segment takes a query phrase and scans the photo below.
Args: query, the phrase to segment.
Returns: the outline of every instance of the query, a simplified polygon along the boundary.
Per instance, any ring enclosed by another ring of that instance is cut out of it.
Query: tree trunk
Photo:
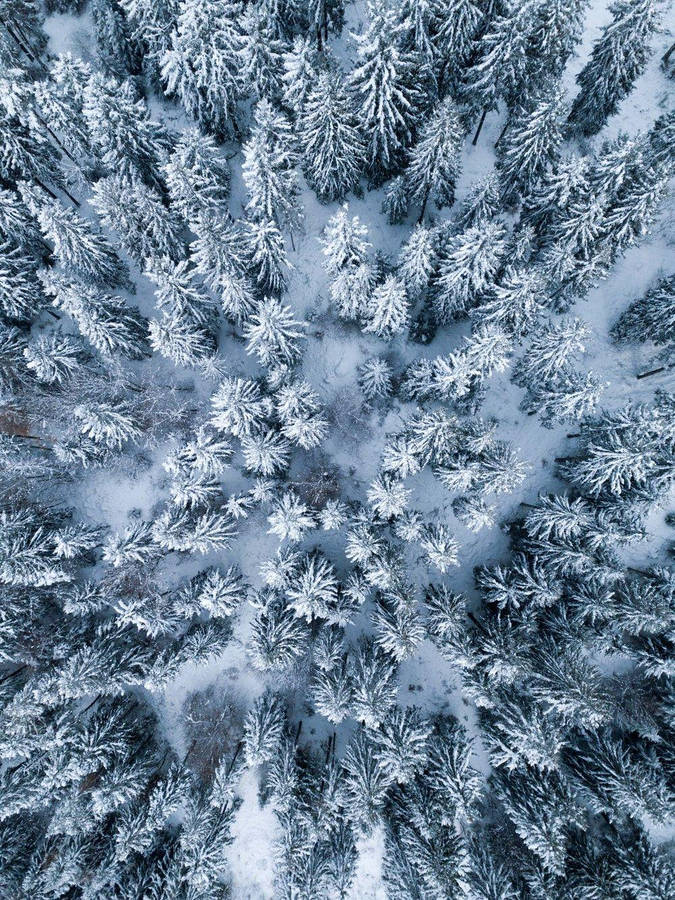
[[[425,213],[431,188],[430,184],[425,193],[420,213],[418,220],[418,224],[422,223]]]
[[[3,676],[0,680],[0,685],[6,681],[10,680],[28,667],[28,664],[24,664],[19,667],[13,671]]]
[[[317,29],[317,48],[319,53],[321,53],[323,49],[322,33],[320,24],[318,25],[316,31]]]
[[[81,205],[80,201],[79,201],[69,192],[67,188],[63,187],[62,190],[75,206],[79,208]]]
[[[52,199],[57,200],[59,199],[55,192],[45,185],[42,181],[37,178],[34,178],[35,181]]]
[[[494,145],[495,148],[497,148],[503,139],[507,131],[509,126],[508,119],[501,131]]]
[[[668,65],[669,60],[671,56],[675,50],[675,44],[674,42],[663,56],[661,62],[664,67]]]
[[[477,142],[485,120],[487,113],[487,108],[485,108],[481,116],[476,132],[472,141],[472,145],[476,146]]]
[[[643,379],[662,372],[673,367],[670,365],[668,366],[664,365],[651,370],[650,370],[637,374],[636,378],[639,380]]]

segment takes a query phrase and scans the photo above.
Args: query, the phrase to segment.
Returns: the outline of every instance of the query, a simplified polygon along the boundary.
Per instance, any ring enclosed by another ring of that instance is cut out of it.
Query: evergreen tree
[[[149,260],[146,274],[157,286],[155,293],[157,307],[168,316],[186,322],[191,321],[200,325],[208,323],[211,319],[214,302],[211,297],[196,284],[186,261],[176,263],[166,256]]]
[[[495,174],[490,173],[472,185],[467,196],[462,203],[456,226],[463,231],[490,221],[495,218],[501,207],[502,199],[500,181]]]
[[[239,18],[241,10],[238,5],[228,0],[195,0],[181,0],[175,31],[171,35],[171,43],[160,59],[162,81],[168,94],[178,98],[191,118],[206,130],[221,138],[236,130],[236,106],[244,87],[244,39]]]
[[[532,79],[537,85],[544,86],[546,78],[556,79],[560,77],[576,46],[580,42],[588,0],[571,0],[567,3],[562,0],[544,0],[538,3],[534,11],[535,19],[534,25],[529,35],[529,48],[532,64],[537,70]]]
[[[102,68],[107,74],[123,77],[136,69],[137,61],[137,54],[130,40],[125,18],[122,10],[115,0],[96,0],[92,5],[92,13],[94,21],[98,57]]]
[[[367,228],[362,225],[357,215],[348,219],[348,204],[344,203],[340,208],[327,222],[321,240],[323,253],[327,260],[326,266],[330,274],[336,275],[344,269],[354,269],[366,261],[368,248],[371,246],[367,240]]]
[[[408,187],[410,200],[421,205],[419,223],[423,220],[428,200],[432,198],[438,207],[450,206],[454,203],[455,185],[460,169],[460,162],[459,158],[463,134],[456,107],[451,99],[446,99],[438,106],[430,120],[422,127],[418,143],[411,150],[405,176]]]
[[[244,236],[248,250],[252,272],[259,287],[264,292],[280,293],[285,285],[283,270],[289,265],[285,253],[283,238],[277,224],[271,219],[264,219],[260,221],[250,221],[246,223],[246,229]]]
[[[479,43],[475,59],[465,73],[462,88],[463,97],[474,115],[482,114],[473,142],[477,142],[487,112],[497,109],[499,99],[503,99],[509,109],[517,102],[521,103],[528,94],[528,63],[527,46],[530,28],[537,23],[534,13],[539,0],[525,0],[525,2],[505,5],[491,20]]]
[[[367,142],[366,155],[369,170],[379,181],[397,168],[404,150],[411,142],[425,105],[424,92],[422,88],[423,65],[419,56],[402,48],[397,39],[397,28],[394,10],[374,0],[368,6],[369,22],[367,30],[361,35],[351,35],[357,46],[357,62],[350,75],[350,82],[359,111],[359,126]]]
[[[436,8],[436,33],[434,37],[434,44],[436,48],[439,88],[444,89],[448,85],[454,88],[460,80],[463,72],[474,54],[475,42],[485,24],[487,11],[475,0],[447,0]]]
[[[425,768],[427,761],[427,745],[432,730],[431,725],[415,706],[403,708],[396,707],[374,735],[373,739],[377,747],[376,754],[385,771],[390,772],[397,783],[404,784],[412,780],[419,771]]]
[[[244,751],[247,762],[250,766],[258,765],[272,759],[282,739],[285,723],[285,715],[279,698],[269,691],[257,699],[247,716],[244,728]]]
[[[251,215],[262,220],[275,220],[279,223],[284,222],[292,228],[298,227],[302,216],[297,197],[299,190],[295,169],[297,157],[290,125],[281,112],[274,111],[267,100],[260,100],[255,111],[255,124],[249,140],[244,146],[242,171],[249,197],[247,208]]]
[[[283,494],[275,504],[272,513],[267,517],[271,527],[268,533],[274,533],[282,540],[289,540],[294,543],[300,541],[306,532],[316,527],[316,522],[310,510],[294,493],[289,491]]]
[[[318,57],[313,42],[310,38],[296,35],[293,40],[292,48],[283,55],[283,65],[284,71],[282,76],[283,88],[283,104],[298,119],[302,114],[303,108],[317,75]]]
[[[211,400],[214,412],[211,421],[216,428],[227,431],[240,438],[261,430],[270,413],[269,407],[258,386],[254,381],[237,378],[225,378]]]
[[[83,112],[94,148],[110,175],[127,178],[140,177],[151,187],[161,187],[159,172],[169,145],[169,139],[163,127],[150,119],[146,104],[137,94],[130,81],[119,82],[95,73],[89,80],[84,90]]]
[[[345,89],[343,77],[339,71],[329,69],[320,73],[307,97],[299,123],[299,137],[303,155],[303,168],[310,184],[323,202],[341,199],[350,190],[357,186],[364,159],[364,147],[357,127],[351,99]]]
[[[463,315],[480,300],[481,296],[490,286],[500,266],[505,247],[505,228],[500,222],[490,222],[469,229],[451,240],[447,248],[442,252],[437,273],[433,283],[433,303],[435,316],[440,323],[448,322],[454,317]]]
[[[160,86],[160,67],[164,53],[169,50],[180,7],[180,0],[119,0],[127,19],[133,39],[143,47],[142,63],[155,85]]]
[[[519,196],[528,195],[550,164],[554,162],[562,137],[561,123],[562,115],[562,98],[558,92],[549,92],[534,97],[527,108],[519,108],[509,123],[505,137],[499,146],[499,165],[501,195],[506,205],[515,205]]]
[[[658,346],[672,343],[675,339],[675,275],[659,279],[642,297],[633,301],[621,315],[612,327],[612,336],[619,342],[637,341],[642,342],[649,340]]]
[[[370,402],[390,395],[392,384],[392,372],[390,366],[383,358],[375,357],[368,360],[359,368],[359,383],[365,399]]]
[[[282,306],[277,298],[266,298],[261,300],[245,326],[244,335],[248,341],[247,352],[256,354],[261,364],[268,367],[278,364],[292,365],[299,356],[299,340],[303,337],[302,323],[293,319],[290,306]]]
[[[59,202],[47,200],[41,207],[38,214],[38,220],[45,238],[53,243],[55,256],[68,274],[99,286],[129,286],[129,274],[124,265],[106,239],[92,229],[90,225],[73,210],[61,206]]]
[[[179,222],[164,205],[159,194],[136,178],[127,179],[116,176],[110,176],[97,182],[93,189],[92,204],[98,213],[102,223],[115,231],[124,250],[140,265],[144,265],[146,260],[158,256],[166,256],[176,261],[184,257],[185,250],[181,235],[181,227]]]
[[[507,268],[499,282],[489,289],[487,300],[472,311],[472,317],[479,326],[492,326],[518,338],[530,332],[543,311],[541,300],[545,282],[540,271],[532,266],[519,269]]]
[[[513,380],[532,391],[538,386],[552,381],[572,363],[575,358],[585,351],[585,342],[589,335],[588,325],[577,318],[550,323],[533,335],[529,348],[515,366]]]
[[[376,728],[385,718],[391,708],[395,705],[397,690],[395,682],[395,666],[391,658],[368,642],[361,642],[353,657],[353,715],[369,728]]]
[[[377,758],[372,742],[361,732],[352,740],[342,761],[345,774],[344,783],[344,798],[349,817],[361,828],[368,833],[375,826],[380,823],[382,810],[391,778],[389,774]]]
[[[215,354],[217,347],[216,339],[212,331],[189,318],[184,318],[177,314],[169,315],[163,313],[159,319],[152,319],[149,325],[150,341],[153,350],[168,358],[177,366],[195,367]]]
[[[375,288],[366,310],[364,331],[374,333],[385,340],[389,340],[406,329],[408,322],[408,300],[404,285],[396,276],[391,275],[386,278],[383,283]]]
[[[172,205],[188,222],[192,222],[199,214],[211,214],[216,215],[226,209],[229,192],[230,175],[227,161],[220,154],[216,144],[211,136],[201,134],[197,129],[188,129],[182,133],[164,166],[164,176],[168,189]]]
[[[282,434],[271,429],[266,431],[253,434],[242,438],[242,450],[246,466],[250,471],[267,477],[276,475],[286,470],[288,464],[291,446]]]
[[[593,373],[580,374],[572,370],[562,371],[553,381],[541,383],[533,390],[526,404],[528,411],[542,413],[542,423],[548,427],[557,422],[574,422],[592,414],[597,407],[604,385]]]
[[[385,196],[382,205],[382,212],[387,213],[389,224],[393,225],[398,224],[402,224],[405,220],[408,214],[409,201],[407,184],[403,175],[399,175],[390,182],[385,192]]]
[[[260,100],[277,100],[281,92],[283,42],[275,36],[273,23],[268,18],[264,11],[254,6],[244,15],[242,23],[243,30],[241,55],[243,64],[243,76],[247,94],[249,91]]]
[[[594,44],[590,60],[576,78],[581,89],[573,104],[569,119],[571,124],[587,136],[597,133],[611,115],[615,113],[621,100],[630,93],[635,82],[646,66],[650,53],[650,40],[658,25],[659,12],[653,0],[616,0],[610,8],[613,16],[612,22],[605,27],[600,37]]]
[[[292,667],[305,654],[309,639],[308,628],[303,619],[299,619],[288,605],[279,597],[272,595],[257,615],[252,624],[252,633],[250,643],[250,653],[254,667],[263,671],[283,671]]]
[[[133,308],[128,306],[121,297],[108,295],[75,279],[67,278],[50,270],[41,273],[41,279],[46,293],[52,297],[54,305],[72,318],[76,323],[83,337],[90,342],[95,349],[106,356],[111,356],[117,353],[132,359],[141,359],[148,355],[148,322]]]

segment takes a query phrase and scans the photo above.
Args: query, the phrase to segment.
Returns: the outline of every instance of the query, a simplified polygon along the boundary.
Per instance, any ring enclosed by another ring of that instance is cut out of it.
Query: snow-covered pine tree
[[[337,598],[338,584],[334,568],[328,559],[318,552],[305,556],[297,571],[292,583],[286,588],[285,592],[291,606],[297,616],[303,617],[309,622],[315,619],[327,619],[330,606],[335,604]]]
[[[515,269],[507,267],[498,282],[488,289],[486,301],[479,303],[478,307],[471,311],[472,318],[478,327],[492,326],[518,339],[529,333],[536,324],[544,308],[542,304],[545,282],[541,272],[534,265]]]
[[[91,8],[92,16],[94,21],[98,60],[102,69],[108,74],[122,78],[129,74],[134,74],[138,72],[138,47],[132,43],[124,14],[116,0],[95,0]]]
[[[659,23],[660,11],[654,0],[615,0],[610,7],[613,18],[594,44],[590,59],[577,77],[580,90],[573,104],[569,118],[570,124],[587,136],[595,135],[616,111],[621,100],[630,93],[636,80],[645,68],[650,54],[650,41]]]
[[[209,135],[201,134],[196,128],[189,128],[182,132],[163,169],[172,205],[183,217],[186,221],[191,222],[200,214],[211,214],[216,215],[226,210],[229,193],[230,174],[227,161],[221,154],[213,138]]]
[[[502,206],[501,186],[497,174],[490,173],[472,184],[466,197],[462,202],[456,222],[459,230],[466,230],[490,221],[495,218]]]
[[[151,187],[161,188],[160,174],[169,144],[169,138],[163,126],[151,119],[145,102],[129,80],[122,81],[99,74],[92,74],[84,90],[83,112],[94,149],[101,159],[108,173],[117,177],[139,177]]]
[[[284,43],[276,37],[274,25],[266,14],[265,10],[253,5],[243,16],[241,22],[243,32],[241,53],[244,84],[243,94],[251,93],[260,100],[277,101],[281,93],[281,86]]]
[[[126,442],[139,440],[142,435],[141,427],[123,403],[112,404],[104,401],[78,404],[73,410],[73,415],[80,433],[95,443],[113,449],[120,449]]]
[[[642,297],[631,302],[627,309],[622,313],[612,327],[612,335],[618,342],[640,342],[651,341],[658,346],[675,343],[675,275],[660,278]]]
[[[251,638],[249,644],[249,650],[253,664],[258,669],[264,671],[280,671],[287,670],[300,660],[308,649],[310,634],[309,627],[304,619],[297,617],[289,605],[279,596],[272,594],[256,616],[251,627]]]
[[[433,199],[438,208],[454,204],[455,184],[460,172],[460,152],[464,134],[459,118],[457,107],[451,98],[446,98],[438,106],[431,117],[421,129],[419,140],[410,151],[405,176],[410,201],[419,204],[421,208],[418,222],[422,222],[429,198]]]
[[[67,383],[82,366],[86,356],[80,341],[76,338],[57,331],[48,335],[42,335],[30,341],[22,350],[26,366],[36,379],[46,384],[61,385]],[[2,369],[3,373],[0,377],[0,383],[6,378],[3,358]],[[2,357],[5,353],[6,340],[3,335],[2,344]],[[17,358],[19,347],[12,351],[12,357]]]
[[[345,87],[343,76],[339,70],[331,68],[320,72],[306,99],[299,121],[299,137],[303,155],[303,168],[310,184],[321,201],[328,202],[341,199],[350,190],[356,187],[363,167],[365,150],[359,133],[352,100]]]
[[[363,731],[359,731],[351,741],[341,763],[344,770],[344,780],[343,793],[345,805],[350,819],[367,834],[380,823],[387,792],[391,782],[391,776],[377,758],[373,742]]]
[[[290,306],[283,306],[279,300],[273,297],[267,297],[258,302],[244,329],[244,337],[248,340],[247,352],[256,354],[261,364],[267,367],[282,364],[291,365],[296,362],[300,352],[299,341],[304,337],[302,323],[295,320]]]
[[[215,302],[194,280],[188,262],[184,260],[176,263],[167,256],[147,259],[146,274],[156,285],[155,294],[157,307],[167,316],[185,322],[191,321],[202,326],[212,321]]]
[[[432,730],[431,723],[425,719],[417,707],[409,706],[404,708],[395,707],[373,736],[377,757],[386,770],[391,773],[398,784],[409,783],[427,764],[427,743]]]
[[[505,137],[500,141],[498,166],[501,194],[504,203],[508,206],[516,205],[520,197],[529,194],[549,165],[553,163],[562,140],[562,118],[564,114],[563,100],[559,90],[549,90],[530,99],[528,105],[519,107],[510,118]]]
[[[158,192],[144,184],[140,179],[135,177],[128,178],[112,175],[99,181],[93,186],[91,202],[103,224],[115,231],[123,249],[142,267],[146,259],[165,255],[176,261],[185,257],[185,251],[180,220],[167,208]]]
[[[237,130],[236,106],[244,87],[244,42],[240,7],[231,0],[181,0],[176,26],[171,35],[171,44],[160,59],[161,75],[167,93],[178,98],[188,114],[203,128],[222,138]]]
[[[180,10],[180,0],[118,0],[125,13],[132,37],[143,49],[142,60],[143,68],[157,87],[161,85],[160,66],[165,52],[170,48],[172,35],[175,30],[177,17]]]
[[[169,359],[177,366],[196,367],[213,356],[217,349],[217,342],[213,331],[189,318],[174,314],[167,315],[163,312],[159,319],[151,319],[149,326],[150,340],[152,349]]]
[[[392,370],[387,361],[377,356],[367,360],[359,369],[359,383],[366,401],[371,402],[390,395],[392,386]]]
[[[395,680],[396,667],[393,660],[371,642],[361,641],[352,658],[353,697],[352,714],[369,728],[377,728],[387,715],[396,702],[397,688]]]
[[[584,353],[586,341],[590,333],[589,325],[578,318],[552,321],[533,335],[528,349],[514,368],[513,381],[531,390],[539,385],[553,380],[566,366],[570,366],[574,359]]]
[[[538,87],[544,87],[547,79],[559,79],[576,46],[580,43],[584,22],[589,0],[541,0],[536,6],[534,13],[535,18],[528,37],[530,62],[535,70],[531,80]]]
[[[267,99],[262,99],[255,108],[255,122],[249,140],[244,146],[242,172],[249,196],[247,207],[249,214],[263,220],[274,220],[278,223],[285,222],[290,228],[299,227],[302,215],[298,200],[299,189],[295,169],[298,159],[290,124],[282,113],[273,109]]]
[[[351,88],[355,95],[359,126],[366,142],[367,168],[377,183],[399,168],[405,148],[410,145],[427,102],[424,82],[424,63],[417,53],[405,50],[397,39],[399,29],[396,22],[396,12],[380,0],[370,0],[368,7],[369,25],[363,34],[351,34],[357,48],[357,59],[349,79]]]
[[[461,89],[462,97],[474,117],[480,115],[479,124],[473,140],[475,145],[488,111],[496,110],[500,99],[510,108],[516,103],[522,103],[528,93],[528,63],[527,46],[530,30],[536,23],[534,12],[539,0],[525,0],[519,3],[499,5],[497,13],[492,17],[486,30],[481,36],[474,59],[465,72]]]
[[[318,55],[312,39],[308,36],[295,35],[291,49],[284,53],[282,59],[284,71],[282,75],[283,91],[283,103],[296,119],[301,117],[305,102],[317,75],[318,63]]]
[[[43,270],[39,275],[47,295],[51,296],[55,307],[64,312],[74,320],[82,336],[91,343],[94,348],[105,356],[112,356],[117,353],[132,359],[140,359],[149,355],[148,334],[148,323],[136,309],[127,305],[123,298],[102,293],[100,289],[84,284],[76,279],[68,278],[52,270]]]
[[[485,26],[486,20],[499,5],[493,4],[486,9],[476,0],[446,0],[438,4],[434,4],[435,32],[433,41],[436,51],[436,67],[439,90],[443,94],[448,88],[455,91],[467,66],[471,61],[475,51],[476,42]]]
[[[506,248],[505,240],[506,228],[498,220],[474,226],[453,238],[441,252],[437,273],[432,284],[434,314],[439,322],[446,323],[459,316],[466,315],[471,307],[475,305],[489,288],[501,264],[502,257]]]
[[[398,274],[403,278],[409,293],[413,297],[425,293],[435,269],[437,260],[437,247],[433,231],[423,225],[418,224],[413,229],[408,239],[401,248],[398,259]]]
[[[287,491],[276,501],[272,511],[268,518],[270,525],[269,533],[275,534],[282,540],[288,540],[294,543],[300,541],[306,532],[316,527],[316,521],[309,508],[291,491]]]
[[[291,446],[282,433],[272,429],[268,429],[241,438],[244,461],[247,469],[251,472],[267,477],[279,475],[287,469],[291,450]]]
[[[333,724],[338,724],[350,715],[353,699],[352,683],[350,670],[345,656],[336,664],[327,669],[319,669],[315,674],[311,688],[311,694],[312,700],[318,712],[325,717]]]
[[[113,248],[104,236],[94,231],[90,224],[72,209],[64,207],[57,201],[47,199],[41,206],[37,217],[44,237],[54,245],[54,252],[59,262],[68,275],[82,279],[85,283],[113,287],[130,287],[129,272]]]
[[[268,692],[257,698],[247,716],[244,727],[244,753],[249,766],[258,765],[272,759],[283,737],[286,717],[280,698],[271,692]]]
[[[386,340],[390,340],[407,328],[409,317],[409,303],[405,287],[402,281],[394,275],[390,275],[379,285],[375,288],[363,316],[365,323],[363,331],[373,333]]]
[[[555,423],[578,421],[594,413],[605,385],[594,373],[581,373],[568,369],[562,369],[553,380],[535,385],[524,404],[524,408],[529,412],[541,413],[543,425],[550,427]]]
[[[245,224],[244,239],[248,249],[251,274],[262,292],[280,293],[285,285],[284,269],[289,266],[285,251],[283,237],[274,219],[249,220]]]
[[[407,216],[409,203],[408,189],[404,175],[400,175],[389,182],[385,190],[385,194],[382,205],[382,212],[387,213],[389,224],[402,224]]]
[[[322,251],[326,259],[326,267],[330,274],[336,275],[342,270],[348,268],[353,269],[365,262],[370,245],[367,239],[368,232],[366,226],[362,225],[358,216],[348,217],[349,204],[345,203],[338,210],[327,222],[321,239]]]
[[[214,413],[211,419],[212,425],[218,429],[230,432],[237,437],[243,437],[262,430],[271,413],[271,408],[256,382],[239,378],[225,378],[216,392],[212,396],[211,401]]]

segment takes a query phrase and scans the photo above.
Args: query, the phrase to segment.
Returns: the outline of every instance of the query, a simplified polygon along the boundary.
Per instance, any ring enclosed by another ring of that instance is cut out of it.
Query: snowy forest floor
[[[426,347],[400,338],[388,345],[339,320],[330,307],[326,274],[318,239],[338,204],[319,205],[312,190],[303,190],[304,233],[294,236],[295,248],[286,247],[292,267],[284,300],[309,327],[301,372],[324,402],[333,428],[320,453],[305,453],[306,469],[294,468],[290,481],[321,477],[324,471],[337,475],[342,497],[364,500],[366,487],[376,475],[385,438],[409,417],[414,407],[395,400],[388,410],[363,408],[357,381],[357,367],[368,357],[385,354],[397,373],[417,356],[437,356],[459,345],[470,328],[465,322],[441,329]],[[473,535],[451,515],[451,496],[426,472],[412,480],[414,507],[449,522],[460,545],[460,564],[446,579],[450,587],[471,594],[473,566],[499,561],[509,547],[504,525],[514,516],[521,502],[531,502],[539,493],[562,487],[554,475],[554,458],[569,452],[568,425],[544,428],[536,416],[528,416],[519,409],[524,392],[510,381],[508,372],[491,378],[481,417],[497,419],[499,438],[511,441],[530,468],[522,486],[499,500],[498,526]],[[593,329],[583,364],[607,383],[601,404],[614,409],[631,400],[650,400],[656,388],[675,389],[675,370],[638,381],[636,374],[652,367],[658,351],[649,344],[617,346],[609,339],[609,327],[634,298],[641,296],[672,257],[675,240],[672,212],[665,212],[645,240],[626,254],[606,280],[572,311]],[[234,639],[221,658],[201,667],[186,667],[166,689],[159,709],[168,736],[180,755],[187,751],[186,706],[195,693],[211,690],[224,704],[247,706],[265,687],[265,679],[248,665],[245,648],[252,609],[241,610]],[[167,477],[161,465],[168,448],[161,445],[129,467],[127,458],[116,471],[90,471],[74,486],[68,500],[85,517],[120,531],[134,514],[150,520],[166,496]],[[272,897],[272,843],[277,823],[271,810],[258,805],[256,772],[248,771],[239,785],[243,804],[234,827],[235,840],[229,849],[235,899]],[[472,708],[463,702],[451,668],[428,641],[418,654],[400,666],[400,699],[432,711],[443,709],[453,712],[472,731]],[[636,86],[595,141],[612,138],[629,122],[631,133],[646,128],[668,107],[672,86],[658,66],[660,58],[674,38],[666,28],[655,39],[651,61]],[[258,568],[278,547],[277,538],[268,535],[264,512],[257,511],[241,523],[240,533],[229,553],[207,558],[206,563],[237,563],[252,586],[260,584]],[[399,226],[390,226],[381,211],[383,190],[365,191],[362,198],[349,196],[349,210],[366,225],[374,249],[394,260],[400,245],[409,234],[416,216]],[[460,202],[470,185],[494,167],[494,143],[503,126],[502,116],[491,112],[475,148],[467,138],[457,196]],[[81,16],[53,15],[46,21],[51,51],[89,57],[94,45],[88,13]],[[385,897],[380,881],[381,837],[377,832],[362,845],[352,896],[360,900]],[[569,97],[575,93],[574,78],[589,56],[591,45],[610,17],[605,0],[594,0],[587,18],[583,41],[563,78]],[[631,547],[630,554],[643,564],[655,564],[665,557],[666,541],[674,535],[665,522],[666,509],[659,509],[649,518],[647,541]],[[252,377],[260,371],[231,331],[223,331],[220,347],[230,374]],[[325,735],[328,722],[303,710],[302,671],[286,687],[297,699],[296,720],[303,720],[302,739],[317,740]],[[338,58],[348,59],[353,50],[348,33],[362,30],[366,4],[359,0],[349,5],[343,36],[330,44]],[[148,99],[152,114],[177,130],[188,125],[180,108],[155,95]],[[158,385],[176,382],[176,370],[158,356],[136,365]],[[241,177],[241,155],[229,159],[232,173],[231,213],[240,217],[245,193]],[[177,378],[194,386],[206,419],[208,398],[217,385],[186,371]],[[136,271],[137,295],[131,299],[146,315],[155,307],[151,283]],[[311,535],[339,565],[343,553],[339,535]],[[227,488],[234,492],[245,484],[235,462]],[[180,576],[193,575],[205,560],[180,562]],[[338,746],[347,742],[353,723],[338,727]],[[453,214],[451,210],[429,210],[427,217],[437,221]]]

